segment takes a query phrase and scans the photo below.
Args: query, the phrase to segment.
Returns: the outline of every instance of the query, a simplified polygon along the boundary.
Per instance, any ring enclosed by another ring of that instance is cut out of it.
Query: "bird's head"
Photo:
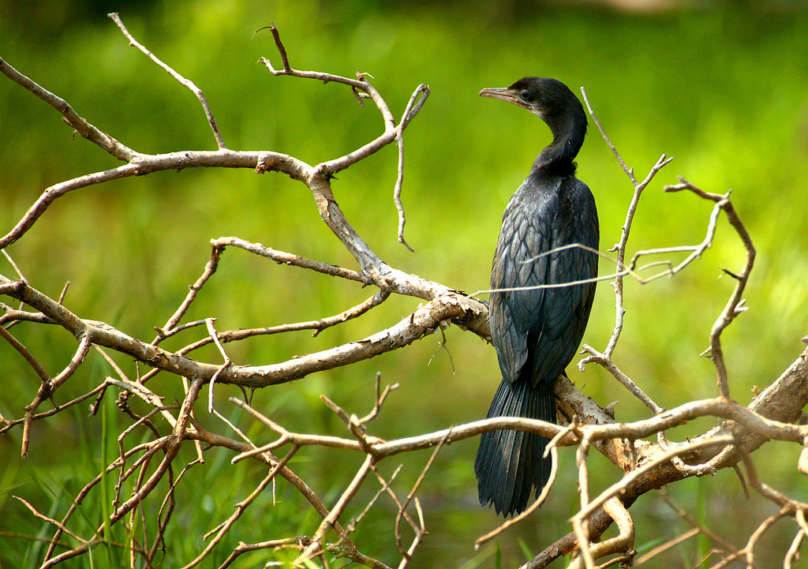
[[[536,77],[525,77],[506,88],[487,88],[480,91],[479,95],[509,102],[538,116],[550,127],[556,141],[565,147],[570,146],[572,156],[579,150],[586,132],[587,120],[581,102],[566,85],[555,79]]]
[[[536,77],[525,77],[506,88],[487,88],[480,91],[480,96],[494,98],[509,102],[527,110],[539,116],[545,120],[570,112],[570,105],[581,106],[577,98],[567,86],[555,79]]]

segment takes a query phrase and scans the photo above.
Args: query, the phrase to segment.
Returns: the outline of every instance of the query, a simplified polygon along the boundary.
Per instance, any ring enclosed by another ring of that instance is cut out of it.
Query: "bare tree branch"
[[[129,41],[131,46],[135,47],[145,54],[154,62],[180,83],[192,91],[199,100],[201,104],[214,135],[219,149],[224,150],[226,146],[217,126],[216,121],[211,112],[208,103],[204,94],[193,82],[183,77],[159,59],[152,53],[142,45],[134,39],[125,26],[117,13],[111,13],[107,16],[112,19]]]
[[[724,210],[730,223],[741,238],[747,253],[746,263],[741,273],[737,274],[724,270],[736,279],[736,286],[723,311],[714,324],[710,334],[710,356],[716,368],[718,377],[717,381],[721,396],[729,398],[729,388],[726,365],[724,359],[721,341],[721,334],[732,322],[739,313],[738,309],[741,305],[743,292],[754,264],[756,252],[748,232],[735,211],[729,198],[731,191],[724,195],[712,194],[701,190],[680,177],[681,184],[674,186],[666,186],[665,191],[672,192],[684,190],[690,190],[705,199],[713,201]]]
[[[0,58],[0,71],[10,79],[41,99],[62,114],[65,122],[85,138],[93,142],[120,160],[129,162],[140,155],[112,137],[96,128],[79,115],[66,101],[45,89],[24,75]],[[0,242],[0,248],[6,247],[10,243]]]
[[[80,490],[61,520],[41,514],[27,501],[24,505],[55,530],[40,567],[52,567],[110,541],[109,529],[117,523],[127,530],[130,566],[156,567],[175,520],[176,493],[186,484],[185,472],[205,459],[203,446],[222,447],[232,454],[231,462],[256,461],[269,472],[236,507],[235,511],[205,536],[208,541],[194,559],[181,561],[189,568],[206,561],[257,498],[281,477],[318,516],[317,529],[309,536],[282,529],[265,541],[235,546],[220,567],[228,567],[244,552],[282,548],[298,553],[298,564],[327,564],[330,555],[377,569],[390,569],[385,564],[361,552],[354,542],[367,512],[381,500],[391,499],[396,512],[392,535],[402,556],[397,567],[406,568],[427,536],[426,513],[416,495],[443,446],[498,429],[516,429],[553,438],[548,448],[554,460],[551,479],[532,508],[476,540],[478,547],[536,511],[552,487],[558,467],[559,447],[576,445],[580,506],[571,518],[574,531],[558,539],[523,567],[540,568],[577,549],[581,556],[570,566],[591,568],[633,563],[635,533],[640,533],[628,510],[642,494],[689,477],[712,473],[744,463],[750,487],[779,509],[761,521],[740,550],[681,510],[679,514],[695,528],[653,550],[655,555],[700,531],[722,548],[719,567],[740,559],[750,567],[760,566],[760,539],[784,518],[792,518],[799,529],[784,557],[784,566],[791,567],[808,532],[807,505],[762,481],[749,455],[771,439],[799,445],[802,453],[796,468],[808,473],[808,426],[798,421],[808,400],[808,347],[786,371],[747,406],[730,399],[730,385],[721,334],[745,308],[743,296],[757,253],[727,194],[708,193],[683,179],[665,191],[689,191],[713,203],[701,243],[637,250],[626,263],[630,233],[642,192],[670,160],[663,154],[640,183],[612,144],[582,91],[591,116],[634,188],[614,258],[596,251],[615,265],[614,273],[596,280],[615,280],[615,325],[605,349],[583,348],[587,355],[578,366],[597,362],[653,412],[647,419],[617,423],[612,407],[602,408],[562,376],[554,387],[566,425],[512,417],[493,418],[387,441],[371,433],[372,422],[382,418],[384,401],[398,383],[383,390],[376,375],[373,409],[361,416],[323,396],[323,400],[349,430],[345,437],[294,431],[239,398],[229,400],[248,414],[228,418],[213,406],[214,390],[228,384],[251,389],[281,384],[400,349],[451,324],[490,341],[487,305],[461,292],[386,264],[351,224],[337,202],[332,181],[335,175],[395,143],[399,154],[393,200],[398,216],[398,241],[409,248],[403,234],[406,218],[401,199],[404,179],[404,131],[421,110],[431,92],[426,85],[416,87],[399,119],[364,72],[353,78],[293,68],[276,27],[269,27],[283,67],[275,69],[266,57],[261,60],[272,74],[343,84],[360,103],[370,98],[381,118],[382,132],[342,156],[321,158],[315,165],[275,151],[228,151],[203,92],[134,39],[116,14],[109,14],[129,42],[196,95],[203,108],[219,149],[214,151],[183,150],[159,155],[141,154],[87,123],[66,101],[39,86],[0,59],[3,74],[60,112],[65,122],[126,165],[91,173],[47,187],[0,243],[16,277],[0,276],[0,294],[20,301],[17,309],[1,303],[0,336],[28,363],[27,372],[39,381],[32,401],[13,419],[0,418],[0,434],[22,424],[22,453],[28,452],[33,421],[45,419],[95,395],[94,413],[108,389],[121,392],[118,402],[128,422],[119,429],[117,456]],[[73,191],[114,180],[166,170],[227,167],[280,172],[305,185],[312,195],[320,217],[357,264],[354,268],[340,267],[230,236],[214,239],[203,271],[150,343],[102,322],[86,319],[64,305],[66,285],[57,301],[32,286],[4,248],[24,237],[54,201]],[[745,246],[747,259],[740,273],[724,270],[736,280],[735,288],[711,330],[709,354],[717,370],[718,396],[689,402],[666,411],[612,360],[625,322],[624,277],[645,283],[682,272],[713,245],[722,211]],[[230,246],[275,262],[375,287],[366,300],[337,314],[306,322],[271,323],[259,328],[217,331],[215,313],[190,322],[186,318],[205,284],[224,268],[220,254]],[[224,345],[250,337],[304,330],[318,331],[364,315],[396,293],[425,301],[405,318],[359,340],[305,354],[286,361],[244,365],[232,360]],[[344,482],[330,509],[305,480],[290,469],[288,461],[302,447],[311,445],[361,453],[365,460]],[[38,355],[8,331],[13,326],[56,325],[75,337],[73,356],[52,379]],[[58,407],[55,396],[85,364],[92,346],[113,369],[115,377],[97,378],[94,389]],[[116,479],[112,512],[81,535],[73,518],[82,502],[113,472]],[[401,492],[397,469],[386,481],[377,464],[390,456],[429,448],[434,451],[414,484]],[[617,466],[614,480],[600,493],[589,485],[592,446]],[[666,430],[706,417],[722,421],[684,443],[668,442]],[[345,528],[339,522],[351,510],[372,472],[382,486]],[[159,346],[164,340],[200,326],[207,328],[208,336],[173,352]],[[207,408],[217,429],[232,429],[240,441],[216,432],[198,412],[200,390],[209,383]],[[159,372],[168,372],[184,391],[177,403],[160,382],[147,383]],[[190,352],[213,343],[219,351],[214,363],[191,359]],[[260,431],[261,445],[250,440],[241,420],[258,421],[270,431]],[[197,452],[175,477],[182,446]],[[653,260],[638,266],[646,256],[686,254],[683,261]],[[115,350],[136,362],[118,365],[104,349]],[[79,543],[56,556],[64,533]],[[620,535],[599,543],[600,536],[614,522]],[[403,540],[402,519],[414,533],[409,545]],[[282,459],[272,453],[286,444],[290,447]],[[155,503],[153,520],[146,500]],[[55,408],[38,411],[49,400]],[[147,442],[132,442],[142,432]],[[138,363],[152,368],[142,375]],[[642,440],[656,434],[657,442]]]

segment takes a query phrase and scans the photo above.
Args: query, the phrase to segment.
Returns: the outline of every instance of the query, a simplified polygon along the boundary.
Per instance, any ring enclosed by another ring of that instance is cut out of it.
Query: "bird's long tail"
[[[482,435],[475,463],[475,472],[478,482],[479,499],[483,506],[493,502],[497,514],[503,513],[505,517],[525,510],[530,500],[533,488],[537,495],[549,477],[551,465],[551,457],[541,458],[548,439],[532,433],[513,430],[497,430]],[[553,382],[540,382],[535,388],[528,379],[513,385],[503,379],[495,395],[488,413],[488,417],[509,416],[522,417],[556,422],[556,409],[554,397]]]

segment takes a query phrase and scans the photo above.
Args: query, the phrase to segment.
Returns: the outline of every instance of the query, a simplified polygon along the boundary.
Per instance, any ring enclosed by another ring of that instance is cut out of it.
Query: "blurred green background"
[[[397,153],[392,146],[339,175],[333,189],[349,220],[379,256],[396,268],[469,292],[485,289],[502,211],[550,135],[543,123],[514,107],[476,96],[481,88],[506,86],[524,75],[551,76],[587,93],[610,138],[641,179],[663,153],[676,158],[646,191],[636,217],[629,250],[702,242],[711,205],[689,194],[665,195],[661,188],[682,175],[709,192],[733,190],[733,201],[759,252],[746,296],[749,309],[723,336],[734,398],[746,403],[797,358],[807,329],[808,273],[805,184],[808,173],[808,15],[804,2],[649,3],[649,10],[584,3],[185,0],[129,3],[76,1],[0,2],[0,54],[8,63],[66,100],[87,120],[141,153],[216,148],[197,99],[128,43],[105,13],[118,10],[130,31],[160,58],[204,90],[229,149],[284,151],[312,164],[345,154],[382,132],[381,120],[371,104],[362,109],[345,86],[271,75],[257,60],[263,55],[280,64],[270,33],[253,31],[275,22],[295,67],[350,76],[367,71],[398,117],[418,83],[430,84],[432,95],[405,134],[406,237],[416,254],[397,244],[393,195]],[[352,259],[325,227],[306,188],[280,175],[224,170],[185,170],[123,180],[73,192],[58,200],[10,252],[32,285],[55,298],[70,280],[65,305],[84,318],[102,320],[148,342],[176,309],[208,260],[210,238],[232,235],[324,262],[355,268]],[[494,350],[478,338],[451,327],[443,351],[436,335],[394,354],[255,393],[254,405],[290,430],[347,435],[343,425],[318,399],[323,393],[351,412],[364,415],[372,404],[374,375],[399,384],[371,432],[384,438],[419,434],[484,417],[499,379]],[[660,404],[668,407],[716,394],[713,365],[699,355],[734,283],[719,270],[742,268],[743,246],[722,217],[713,247],[684,273],[646,285],[626,283],[626,325],[614,360]],[[44,513],[61,519],[75,495],[117,449],[115,434],[131,423],[115,409],[112,392],[98,416],[87,419],[85,404],[34,425],[29,458],[19,459],[21,428],[0,436],[0,561],[3,567],[37,567],[51,530],[10,496],[22,496]],[[499,524],[492,511],[478,506],[472,465],[477,443],[475,439],[443,449],[420,491],[429,535],[413,561],[415,567],[514,567],[565,533],[577,499],[573,450],[562,450],[560,480],[540,514],[475,553],[472,540]],[[374,293],[350,283],[280,265],[230,249],[185,320],[216,317],[218,330],[282,324],[337,314]],[[0,232],[7,233],[48,185],[120,164],[66,128],[55,111],[3,76],[0,88]],[[163,567],[188,562],[204,548],[201,535],[223,521],[266,473],[258,464],[229,465],[233,454],[214,448],[180,485]],[[236,364],[269,364],[355,340],[396,323],[419,305],[413,298],[392,298],[366,317],[325,331],[256,338],[226,348]],[[739,548],[774,507],[755,496],[746,503],[735,473],[723,471],[713,478],[685,481],[670,489],[671,495]],[[202,567],[217,567],[236,544],[312,533],[318,524],[299,495],[281,480],[276,498],[261,496]],[[599,204],[603,251],[618,241],[632,187],[593,125],[579,158],[578,176],[591,187]],[[350,480],[362,457],[309,448],[290,464],[330,506]],[[40,382],[13,348],[0,342],[0,414],[17,419]],[[652,493],[633,506],[640,552],[690,529]],[[391,565],[401,559],[393,539],[394,506],[383,498],[353,536],[360,550]],[[770,443],[753,456],[769,483],[799,499],[808,499],[805,480],[796,473],[797,447]],[[571,364],[570,379],[603,405],[618,400],[617,419],[625,421],[648,417],[647,410],[597,367],[582,374]],[[63,368],[76,348],[66,331],[24,324],[12,329],[53,375]],[[613,290],[603,283],[584,342],[603,350],[614,323]],[[94,355],[56,396],[61,403],[96,386],[111,370]],[[782,520],[760,545],[761,568],[780,564],[797,525]],[[380,468],[387,475],[404,463],[395,490],[405,495],[429,457],[422,453],[386,460]],[[648,565],[656,567],[692,567],[707,545],[692,539]],[[74,519],[76,531],[88,537],[100,521],[104,495],[95,490]],[[239,389],[221,386],[216,405],[261,443],[273,438],[226,403]],[[610,463],[593,455],[591,490],[603,489],[621,476]],[[254,567],[292,555],[258,552],[241,558],[236,567]],[[127,564],[121,549],[93,551],[94,564]],[[163,374],[151,386],[169,397],[181,394],[177,378]],[[378,487],[371,479],[344,519],[357,515]],[[705,420],[668,433],[678,441],[715,425]],[[198,328],[162,345],[174,350],[205,334]],[[198,418],[212,429],[228,431],[198,406]],[[219,363],[215,350],[200,350],[194,357]],[[63,566],[87,567],[86,555]],[[134,363],[115,358],[134,377]],[[0,273],[14,275],[3,258]]]

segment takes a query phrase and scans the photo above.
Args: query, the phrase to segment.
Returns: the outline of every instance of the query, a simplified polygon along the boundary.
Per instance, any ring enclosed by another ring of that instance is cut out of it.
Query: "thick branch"
[[[269,152],[195,151],[184,151],[157,155],[135,154],[129,158],[130,163],[115,169],[90,174],[56,184],[45,190],[12,231],[0,239],[0,250],[15,242],[32,226],[54,201],[70,191],[109,181],[168,170],[182,170],[188,168],[253,168],[262,171],[277,171],[282,172],[297,180],[306,180],[312,167],[297,159],[287,155]]]
[[[789,368],[753,401],[747,410],[735,403],[738,413],[751,412],[765,419],[782,423],[792,423],[800,417],[803,409],[808,403],[808,348],[806,348]],[[626,508],[630,507],[638,497],[650,491],[685,478],[689,476],[668,462],[639,478],[624,488],[620,498]],[[577,547],[577,538],[574,532],[557,540],[529,562],[522,569],[536,569],[544,567],[559,557],[566,555]],[[566,405],[566,399],[561,399],[559,406],[565,413],[584,412],[584,422],[613,423],[613,418],[581,394],[571,405]],[[612,438],[601,445],[594,445],[613,462],[627,470],[630,453],[625,451],[625,442]],[[600,509],[589,517],[589,536],[592,541],[602,534],[612,523],[611,517]],[[768,437],[744,428],[737,428],[735,436],[750,453],[767,441]],[[643,463],[662,451],[660,445],[637,440],[637,463]],[[689,459],[693,462],[706,462],[720,450],[712,449]],[[560,379],[556,385],[556,395],[569,393],[569,386]],[[717,468],[725,468],[737,463],[740,458],[735,454],[729,456],[725,463],[719,464]],[[795,440],[802,432],[802,428],[793,425],[786,428],[792,430]],[[701,436],[704,437],[716,436],[717,428]],[[757,423],[760,419],[750,415],[750,419]],[[765,428],[766,422],[759,422],[760,428]]]
[[[81,319],[66,308],[25,283],[21,289],[15,288],[10,295],[43,312],[78,338],[87,337],[91,343],[111,348],[157,368],[186,377],[198,378],[206,382],[219,372],[218,382],[236,384],[248,387],[263,387],[300,379],[312,373],[361,361],[408,345],[437,329],[444,320],[488,335],[487,314],[482,303],[457,294],[443,296],[422,307],[396,325],[357,342],[353,342],[324,351],[306,355],[278,364],[262,366],[230,366],[221,372],[221,366],[199,362],[136,339],[106,324]],[[12,282],[0,276],[0,284]]]

